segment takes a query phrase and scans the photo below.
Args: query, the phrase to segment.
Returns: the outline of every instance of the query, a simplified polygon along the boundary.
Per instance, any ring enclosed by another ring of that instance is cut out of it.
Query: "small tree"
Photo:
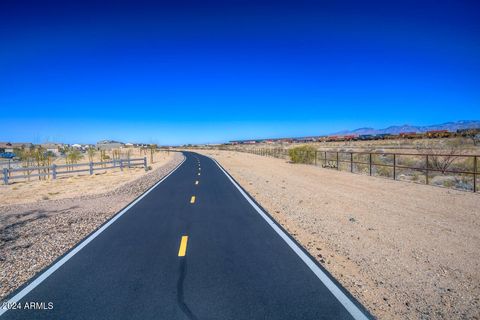
[[[38,146],[33,152],[37,167],[46,166],[47,164],[47,158],[46,149],[42,148],[44,147]],[[46,169],[42,170],[39,168],[38,168],[39,180],[46,179],[46,177],[42,177],[40,174],[43,172],[46,172]]]
[[[106,154],[106,150],[100,150],[100,160],[102,163],[102,167],[106,167],[106,166],[103,162],[108,160],[111,158]]]
[[[150,161],[153,165],[154,159],[153,161],[154,157],[154,154],[157,149],[157,145],[155,144],[151,144],[149,145],[150,155]]]
[[[94,147],[90,146],[87,150],[88,158],[89,158],[89,162],[93,162],[95,154],[96,154],[96,151]]]
[[[456,138],[458,139],[448,140],[445,144],[445,148],[439,150],[435,149],[427,151],[426,150],[426,154],[429,154],[429,159],[428,164],[429,168],[440,171],[443,175],[450,168],[455,160],[460,156],[465,153],[465,141],[460,138]]]
[[[70,149],[70,150],[67,154],[67,159],[69,160],[70,164],[74,164],[78,163],[78,159],[79,160],[83,157],[80,151],[76,149]],[[73,171],[73,166],[72,169]]]

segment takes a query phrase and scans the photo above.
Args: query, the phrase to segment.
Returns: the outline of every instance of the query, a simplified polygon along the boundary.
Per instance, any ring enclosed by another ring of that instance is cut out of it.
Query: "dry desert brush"
[[[316,150],[314,147],[310,146],[298,146],[300,147],[296,147],[289,149],[289,155],[292,163],[297,163],[310,164],[314,163],[316,155]]]

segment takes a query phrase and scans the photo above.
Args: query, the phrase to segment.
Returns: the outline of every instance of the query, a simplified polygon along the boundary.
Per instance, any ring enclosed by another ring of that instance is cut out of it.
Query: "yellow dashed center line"
[[[186,254],[187,245],[188,241],[188,236],[182,236],[180,245],[178,253],[179,258],[180,257],[184,257]]]
[[[191,204],[195,203],[196,197],[194,196],[192,196],[190,202]]]

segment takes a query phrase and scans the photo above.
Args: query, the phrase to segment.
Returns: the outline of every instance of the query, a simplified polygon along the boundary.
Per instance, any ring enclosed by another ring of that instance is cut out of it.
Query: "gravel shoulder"
[[[310,166],[290,164],[284,160],[228,151],[200,151],[217,159],[241,185],[362,303],[379,319],[480,319],[480,233],[480,195],[471,193],[365,176]]]
[[[168,160],[157,166],[152,170],[131,181],[114,186],[108,192],[101,188],[95,193],[90,192],[85,196],[80,190],[75,197],[47,200],[34,202],[28,201],[24,203],[4,204],[0,205],[0,300],[6,296],[71,248],[85,237],[167,174],[183,160],[183,154],[174,152],[170,155]]]

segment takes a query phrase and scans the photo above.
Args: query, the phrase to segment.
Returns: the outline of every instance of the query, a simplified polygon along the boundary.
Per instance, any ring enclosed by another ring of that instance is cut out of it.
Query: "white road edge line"
[[[105,230],[125,213],[141,200],[161,183],[177,170],[186,160],[186,156],[183,154],[183,160],[169,173],[125,208],[112,218],[99,229],[84,240],[66,255],[45,271],[37,278],[5,303],[0,309],[0,316],[9,310],[5,305],[12,305],[20,300],[52,274],[100,234]]]
[[[266,221],[300,258],[312,271],[346,309],[354,319],[361,320],[367,320],[369,319],[333,281],[302,251],[295,242],[292,241],[283,231],[283,230],[276,225],[269,216],[264,213],[258,206],[226,172],[219,164],[216,160],[208,156],[207,156],[216,163],[221,170],[252,206]]]

